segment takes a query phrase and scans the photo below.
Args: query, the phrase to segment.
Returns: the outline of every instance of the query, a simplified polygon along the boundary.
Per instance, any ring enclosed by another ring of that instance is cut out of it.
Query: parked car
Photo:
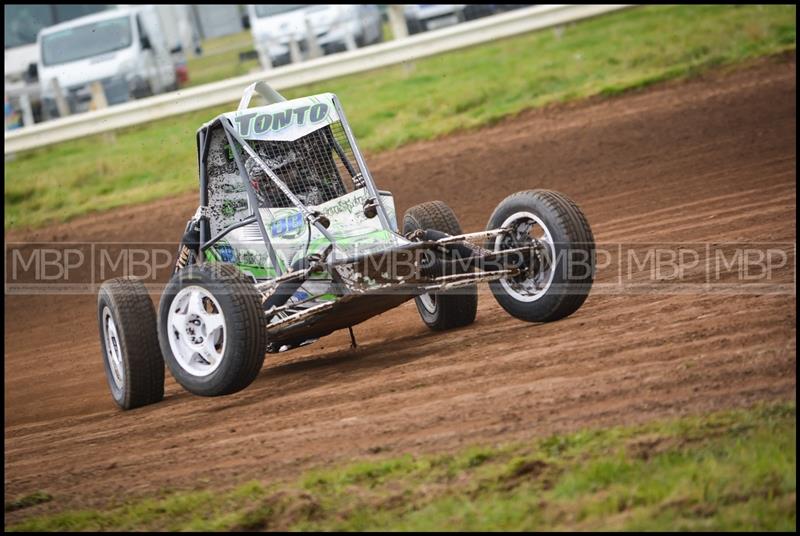
[[[314,32],[317,42],[325,55],[347,49],[349,39],[358,47],[382,41],[382,24],[379,10],[376,5],[296,5],[264,4],[248,6],[250,28],[253,35],[256,50],[274,66],[291,63],[290,40],[294,38],[302,55],[308,58],[309,50],[307,21]]]
[[[460,22],[473,20],[502,12],[528,6],[523,4],[469,4],[465,5],[405,5],[405,16],[409,33],[412,34],[453,25]]]
[[[102,84],[108,104],[112,105],[171,90],[177,88],[176,67],[163,34],[154,5],[111,10],[76,19],[40,30],[37,39],[39,54],[37,71],[41,87],[43,103],[51,117],[58,115],[53,80],[57,81],[72,113],[87,111],[91,100],[91,84],[98,81]]]
[[[432,4],[428,5],[405,5],[405,16],[409,34],[413,34],[436,29],[457,24],[466,20],[466,11],[467,5],[441,5]]]

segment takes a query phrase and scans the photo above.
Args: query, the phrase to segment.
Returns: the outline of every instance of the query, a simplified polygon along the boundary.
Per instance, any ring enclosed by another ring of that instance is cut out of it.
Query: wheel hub
[[[189,318],[186,323],[186,329],[187,341],[194,346],[199,346],[203,344],[205,340],[206,329],[205,328],[205,324],[200,316],[196,315],[189,315]]]
[[[529,212],[518,212],[508,217],[502,226],[511,230],[507,233],[497,237],[495,244],[495,250],[530,246],[532,253],[527,256],[523,263],[519,274],[515,276],[501,279],[500,284],[517,300],[527,302],[535,301],[545,294],[552,282],[555,271],[553,263],[555,256],[554,243],[549,230],[538,216]]]

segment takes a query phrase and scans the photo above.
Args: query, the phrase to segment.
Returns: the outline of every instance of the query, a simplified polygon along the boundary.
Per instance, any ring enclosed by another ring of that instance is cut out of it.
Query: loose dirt
[[[578,202],[587,215],[598,243],[612,253],[599,268],[596,288],[576,315],[552,324],[527,324],[509,317],[486,291],[481,294],[476,323],[446,334],[427,331],[411,302],[354,328],[361,346],[351,351],[347,333],[337,333],[310,346],[282,354],[269,354],[259,377],[249,388],[233,396],[210,399],[190,395],[168,377],[164,402],[129,412],[119,411],[110,398],[101,360],[94,296],[5,296],[5,500],[43,489],[55,496],[53,502],[7,514],[6,523],[43,511],[95,505],[170,488],[217,487],[247,480],[288,477],[305,468],[378,456],[451,450],[467,444],[505,442],[585,427],[623,424],[776,400],[794,400],[796,388],[796,308],[794,256],[796,213],[796,64],[793,56],[759,62],[743,71],[710,74],[690,82],[669,84],[617,98],[529,112],[488,128],[412,145],[367,159],[379,186],[394,193],[400,213],[413,204],[439,198],[455,209],[466,232],[481,230],[500,199],[520,189],[545,188],[562,191]],[[722,280],[742,288],[728,292],[697,290],[707,272],[695,267],[681,281],[695,285],[685,291],[646,266],[627,267],[625,252],[644,255],[652,243],[701,248],[703,262],[713,257],[710,247],[731,253],[740,242],[774,244],[789,255],[787,263],[772,274],[772,283],[787,284],[789,292],[755,290],[728,273]],[[194,194],[85,218],[49,228],[6,234],[8,241],[177,241],[198,200]],[[651,291],[629,285],[651,283]],[[193,173],[194,162],[186,162],[187,176]]]

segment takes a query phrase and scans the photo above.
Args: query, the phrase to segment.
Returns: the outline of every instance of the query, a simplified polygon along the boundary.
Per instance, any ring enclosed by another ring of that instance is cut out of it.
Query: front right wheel
[[[223,263],[206,263],[199,265],[191,265],[175,273],[166,288],[160,303],[158,330],[159,342],[167,365],[176,381],[191,393],[204,396],[214,396],[232,394],[247,387],[257,376],[263,364],[266,347],[266,322],[259,295],[252,282],[235,266]]]
[[[490,287],[498,303],[512,316],[530,322],[550,322],[566,317],[577,311],[587,298],[593,282],[596,255],[593,235],[585,216],[577,205],[562,193],[546,190],[527,190],[510,195],[497,206],[487,225],[487,229],[508,229],[504,233],[486,242],[485,248],[495,251],[514,248],[533,247],[535,252],[526,262],[519,274],[491,282]]]

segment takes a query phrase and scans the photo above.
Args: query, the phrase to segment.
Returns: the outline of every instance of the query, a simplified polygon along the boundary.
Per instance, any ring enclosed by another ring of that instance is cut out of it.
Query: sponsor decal
[[[235,252],[231,245],[227,243],[218,243],[215,248],[219,256],[221,261],[231,263],[235,262],[236,258]]]
[[[279,132],[291,126],[301,126],[317,124],[326,120],[329,112],[329,105],[325,103],[317,103],[312,105],[299,106],[275,113],[255,112],[237,115],[233,119],[241,136],[247,137],[252,134],[260,135],[270,132]]]
[[[248,209],[247,199],[242,199],[234,200],[228,199],[223,202],[221,209],[221,214],[226,218],[230,218],[234,216],[237,212]]]
[[[290,215],[273,221],[270,226],[271,234],[274,237],[280,237],[288,239],[297,237],[304,231],[304,220],[302,215],[299,211]]]
[[[366,192],[362,190],[359,190],[349,195],[344,196],[336,200],[336,202],[324,208],[324,213],[329,216],[332,216],[340,214],[348,214],[358,219],[363,219],[367,218],[363,214],[362,205],[364,200],[367,196]]]

